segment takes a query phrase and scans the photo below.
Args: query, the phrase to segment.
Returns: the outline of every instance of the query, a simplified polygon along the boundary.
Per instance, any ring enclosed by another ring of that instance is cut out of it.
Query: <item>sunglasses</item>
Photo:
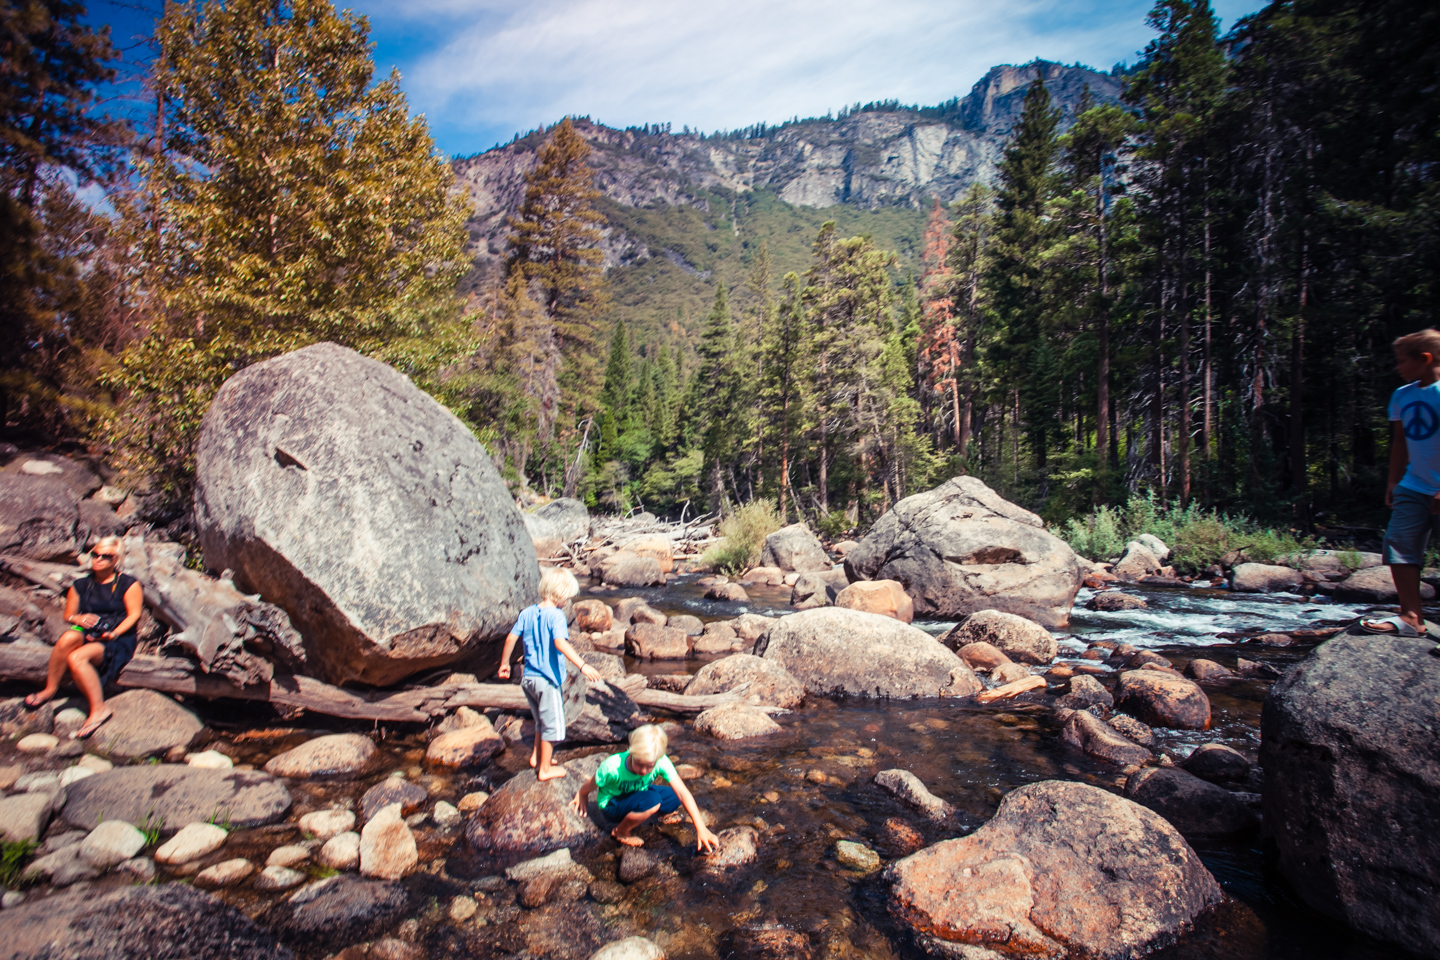
[[[91,556],[96,559],[106,559],[113,560],[117,558],[119,554],[113,553],[94,552]]]

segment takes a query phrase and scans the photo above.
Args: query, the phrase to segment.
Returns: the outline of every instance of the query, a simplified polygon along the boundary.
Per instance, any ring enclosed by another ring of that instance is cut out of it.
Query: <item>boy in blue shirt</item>
[[[565,718],[562,691],[566,676],[565,659],[571,661],[589,681],[598,682],[603,679],[596,669],[583,661],[568,640],[568,626],[561,607],[578,593],[578,583],[572,574],[562,569],[548,568],[542,574],[540,586],[541,602],[524,609],[505,640],[498,675],[500,679],[510,679],[510,658],[517,640],[523,640],[524,666],[520,685],[528,701],[535,724],[535,738],[530,763],[536,770],[537,780],[545,781],[565,776],[567,770],[560,764],[552,763],[553,743],[565,740]]]
[[[1383,560],[1390,567],[1401,610],[1396,617],[1362,619],[1359,626],[1367,632],[1417,638],[1425,633],[1421,604],[1421,575],[1428,543],[1440,512],[1440,331],[1428,328],[1394,340],[1397,373],[1405,384],[1393,393],[1388,410],[1392,433],[1386,503],[1393,510],[1383,543]]]

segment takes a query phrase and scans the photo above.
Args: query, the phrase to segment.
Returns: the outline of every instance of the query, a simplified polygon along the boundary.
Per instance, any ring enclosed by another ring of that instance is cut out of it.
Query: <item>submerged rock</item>
[[[1124,958],[1138,956],[1175,941],[1203,910],[1221,901],[1221,889],[1182,836],[1164,819],[1144,807],[1094,787],[1072,782],[1044,781],[1014,790],[1003,800],[994,818],[969,837],[944,841],[893,864],[885,874],[893,883],[889,901],[892,915],[915,932],[922,944],[941,955],[1056,959],[1066,957]]]
[[[326,879],[301,889],[277,905],[265,917],[267,924],[287,942],[298,946],[323,950],[327,954],[350,944],[373,936],[394,925],[409,908],[409,896],[404,886],[395,882],[363,879],[352,875],[341,875]]]
[[[1196,776],[1212,782],[1225,781],[1237,782],[1243,781],[1248,777],[1251,767],[1249,760],[1237,750],[1224,744],[1211,743],[1201,745],[1184,760],[1181,765],[1184,769]]]
[[[923,630],[880,615],[830,607],[805,611],[781,618],[757,644],[755,653],[784,667],[808,692],[823,695],[838,693],[870,697],[904,697],[971,696],[984,687],[966,663]]]
[[[759,834],[752,826],[740,826],[721,830],[716,835],[720,847],[713,853],[701,857],[701,871],[708,873],[721,873],[753,862],[758,855]]]
[[[196,451],[196,521],[207,567],[234,570],[237,585],[283,608],[305,640],[306,670],[333,683],[355,680],[381,686],[456,660],[503,636],[523,607],[533,601],[539,576],[534,546],[489,454],[460,420],[391,367],[333,343],[321,343],[245,368],[224,383],[204,419]]]
[[[651,940],[638,936],[632,936],[608,944],[592,955],[590,960],[665,960],[666,953]]]
[[[942,820],[954,814],[954,807],[932,793],[919,778],[909,771],[898,769],[890,769],[878,772],[873,778],[875,783],[906,804],[932,820]]]
[[[868,535],[845,558],[845,569],[851,580],[892,579],[904,584],[914,603],[916,617],[955,619],[988,608],[1024,616],[1052,629],[1068,625],[1071,606],[1083,578],[1071,547],[1045,530],[1041,518],[1003,499],[978,479],[968,476],[954,478],[928,492],[905,498],[878,520]]]
[[[1306,904],[1367,934],[1427,956],[1440,955],[1440,834],[1440,755],[1437,734],[1440,699],[1440,661],[1432,654],[1433,640],[1343,634],[1323,644],[1289,671],[1270,689],[1262,711],[1260,763],[1264,771],[1263,810],[1268,833],[1276,839],[1279,869]]]
[[[1209,728],[1211,719],[1210,701],[1203,690],[1193,681],[1173,673],[1155,670],[1133,670],[1120,675],[1115,701],[1117,708],[1130,712],[1149,725],[1183,729],[1205,730]]]
[[[1187,837],[1215,837],[1232,835],[1255,827],[1258,822],[1256,814],[1229,792],[1182,769],[1172,768],[1147,768],[1132,774],[1126,782],[1125,796],[1157,812]]]
[[[214,818],[233,828],[252,827],[279,821],[291,807],[291,795],[273,776],[256,771],[214,770],[190,767],[182,764],[157,764],[120,767],[77,781],[66,789],[68,799],[62,811],[66,821],[77,828],[90,829],[103,818],[139,823],[147,821],[174,824],[204,822]]]
[[[1077,709],[1068,718],[1063,729],[1062,738],[1066,743],[1087,754],[1122,767],[1132,764],[1145,764],[1154,759],[1151,751],[1131,741],[1086,710]]]

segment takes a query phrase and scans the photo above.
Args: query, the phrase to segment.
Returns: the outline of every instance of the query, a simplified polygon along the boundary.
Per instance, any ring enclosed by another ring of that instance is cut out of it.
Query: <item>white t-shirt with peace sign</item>
[[[1398,389],[1393,393],[1389,406],[1389,420],[1402,423],[1407,443],[1409,464],[1399,486],[1430,496],[1440,493],[1440,381],[1422,387],[1417,380]]]

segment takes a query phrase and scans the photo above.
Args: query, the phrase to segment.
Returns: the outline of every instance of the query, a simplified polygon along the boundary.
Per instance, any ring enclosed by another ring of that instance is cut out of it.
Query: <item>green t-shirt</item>
[[[650,787],[657,776],[663,776],[672,785],[681,781],[679,775],[668,756],[663,756],[647,775],[641,776],[634,773],[628,766],[629,750],[609,757],[597,768],[594,777],[597,788],[597,803],[603,810],[613,798],[641,791]]]

